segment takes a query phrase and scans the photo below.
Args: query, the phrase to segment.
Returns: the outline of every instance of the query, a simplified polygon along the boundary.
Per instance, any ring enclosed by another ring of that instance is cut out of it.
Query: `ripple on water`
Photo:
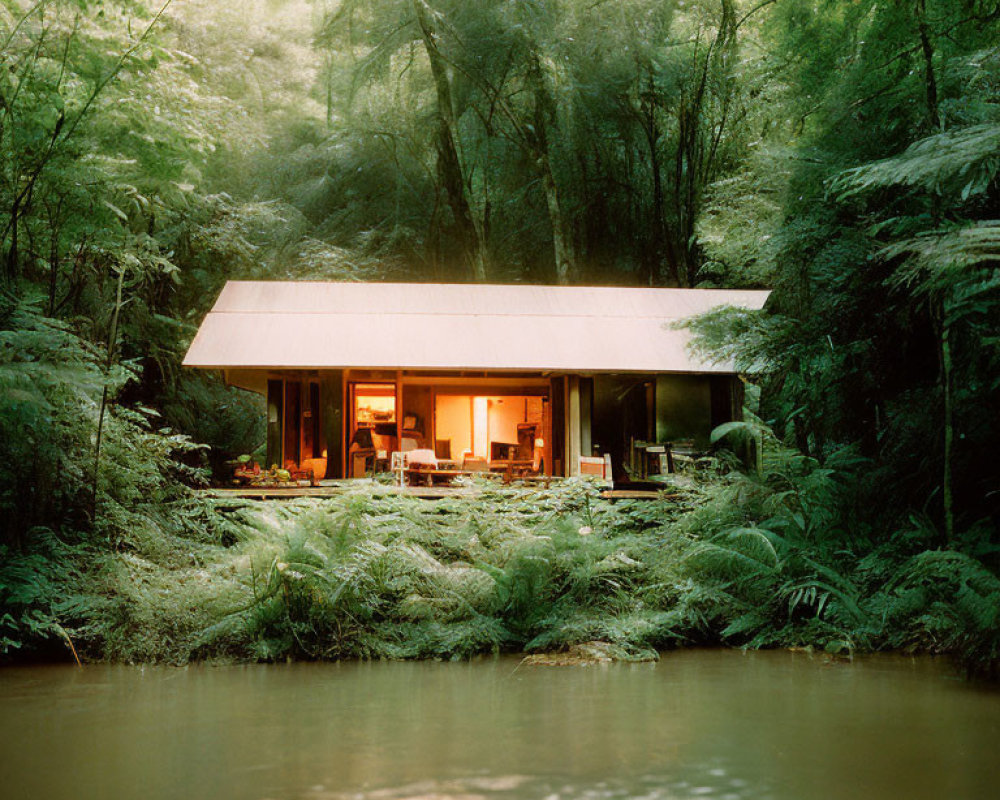
[[[747,781],[734,778],[727,779],[728,772],[724,768],[698,769],[699,777],[693,780],[679,780],[660,775],[645,775],[627,779],[597,780],[585,783],[555,779],[551,776],[506,775],[471,777],[438,781],[424,781],[357,792],[334,792],[317,785],[302,796],[304,800],[503,800],[510,797],[519,800],[613,800],[618,797],[633,800],[694,800],[698,798],[718,798],[722,800],[751,800],[768,797],[765,787],[751,787]]]

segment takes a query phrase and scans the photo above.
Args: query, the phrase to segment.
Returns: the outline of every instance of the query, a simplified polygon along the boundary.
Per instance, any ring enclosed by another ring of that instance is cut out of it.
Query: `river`
[[[973,799],[1000,797],[1000,691],[964,682],[947,661],[878,655],[846,663],[804,653],[692,650],[666,653],[658,663],[555,668],[521,666],[513,656],[462,663],[362,663],[165,667],[89,666],[12,667],[0,670],[0,798],[42,800],[106,798],[202,798],[384,800],[471,800],[601,798],[770,798],[774,800]]]

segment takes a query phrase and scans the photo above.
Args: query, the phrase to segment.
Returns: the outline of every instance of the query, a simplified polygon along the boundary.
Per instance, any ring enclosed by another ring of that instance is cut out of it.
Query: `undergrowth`
[[[854,506],[867,466],[847,450],[821,466],[770,439],[758,471],[686,478],[673,496],[652,502],[602,500],[594,484],[569,479],[546,490],[484,487],[479,495],[429,501],[380,492],[367,483],[337,497],[264,503],[181,496],[151,505],[114,535],[114,547],[42,538],[43,547],[0,567],[0,597],[7,611],[0,622],[0,647],[9,652],[36,639],[72,640],[84,658],[121,661],[184,663],[193,659],[261,660],[367,658],[466,658],[483,652],[556,650],[592,640],[608,641],[622,658],[651,658],[662,648],[707,643],[751,647],[815,647],[835,655],[882,649],[958,654],[972,671],[995,672],[1000,644],[1000,582],[990,564],[989,531],[946,547],[936,532],[916,516],[900,531],[883,535],[865,527]]]

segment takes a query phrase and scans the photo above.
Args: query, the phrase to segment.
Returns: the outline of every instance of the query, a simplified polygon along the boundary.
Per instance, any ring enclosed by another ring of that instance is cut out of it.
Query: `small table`
[[[524,477],[535,471],[534,461],[530,460],[511,460],[501,460],[491,461],[489,466],[490,472],[501,473],[503,476],[504,483],[509,483],[514,477]]]
[[[672,449],[674,445],[670,442],[651,442],[635,441],[634,448],[638,457],[638,473],[641,478],[646,478],[650,474],[660,474],[675,472]],[[657,467],[655,472],[650,473],[650,465],[654,458]]]

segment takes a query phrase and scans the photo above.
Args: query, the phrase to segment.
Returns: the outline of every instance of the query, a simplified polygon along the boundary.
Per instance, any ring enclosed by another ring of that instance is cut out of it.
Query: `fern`
[[[985,192],[1000,171],[1000,125],[991,122],[957,129],[927,137],[912,143],[902,154],[846,171],[831,182],[831,190],[843,199],[869,190],[900,185],[920,188],[928,193],[957,195],[963,201],[970,197]]]

